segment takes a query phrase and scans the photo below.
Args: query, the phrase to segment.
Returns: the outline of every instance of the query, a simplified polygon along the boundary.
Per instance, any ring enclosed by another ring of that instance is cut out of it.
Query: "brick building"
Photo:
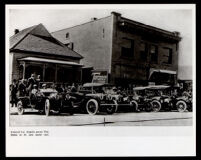
[[[79,54],[77,52],[73,51],[57,40],[52,36],[42,24],[40,24],[25,29],[17,32],[10,38],[10,43],[9,64],[10,64],[9,68],[10,74],[9,72],[10,83],[14,79],[20,79],[24,78],[25,79],[29,78],[32,73],[34,73],[41,76],[41,80],[47,82],[70,82],[68,83],[77,82],[81,82],[81,76],[82,66],[80,63],[80,61],[83,57]]]
[[[99,19],[94,18],[89,22],[83,24],[57,31],[52,33],[53,36],[72,49],[81,54],[84,58],[80,61],[84,64],[83,73],[83,81],[90,81],[85,77],[89,77],[89,71],[96,72],[103,71],[108,73],[109,82],[117,84],[146,84],[150,81],[160,84],[163,83],[174,83],[177,78],[178,63],[179,43],[181,39],[178,32],[171,32],[137,22],[123,17],[118,13],[112,12],[110,16]]]

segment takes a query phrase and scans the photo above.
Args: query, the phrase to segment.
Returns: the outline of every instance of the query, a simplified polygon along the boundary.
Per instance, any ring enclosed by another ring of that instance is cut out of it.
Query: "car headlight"
[[[70,99],[70,95],[68,94],[67,93],[65,97],[68,101]]]
[[[104,99],[104,95],[102,94],[100,94],[100,100],[103,100]]]
[[[168,99],[163,99],[165,100],[163,101],[168,103],[169,102]]]
[[[111,94],[108,94],[107,97],[109,100],[112,100],[112,98]]]

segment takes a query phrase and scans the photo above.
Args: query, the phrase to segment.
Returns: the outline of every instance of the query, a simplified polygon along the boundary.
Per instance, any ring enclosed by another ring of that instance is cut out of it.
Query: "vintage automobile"
[[[38,89],[34,89],[29,96],[18,97],[17,108],[19,116],[20,115],[22,115],[25,111],[27,108],[37,110],[41,113],[47,115],[45,116],[49,116],[50,112],[53,111],[59,113],[67,110],[65,109],[68,108],[67,112],[68,111],[71,114],[73,114],[72,105],[66,105],[68,102],[68,100],[66,100],[66,94],[62,92],[63,93],[58,92],[55,88],[54,90],[53,83],[48,82],[50,83],[40,83]],[[43,85],[47,86],[44,88],[41,86]]]
[[[181,96],[172,96],[171,98],[170,105],[171,105],[173,110],[175,109],[179,111],[180,112],[190,111],[191,113],[192,109],[192,97],[190,96],[183,95]]]
[[[179,112],[183,112],[187,110],[192,111],[192,100],[191,96],[187,94],[187,95],[185,94],[181,96],[176,96],[172,95],[171,90],[173,89],[169,86],[163,85],[156,85],[154,86],[150,86],[148,90],[153,92],[155,94],[151,96],[148,96],[153,100],[151,101],[152,107],[152,111],[157,112],[161,110],[170,111],[175,110],[175,109],[179,111]]]
[[[117,109],[118,105],[116,101],[117,100],[114,100],[110,94],[108,94],[105,92],[105,88],[106,84],[96,83],[85,83],[79,92],[73,92],[69,93],[69,97],[72,97],[72,102],[74,107],[78,107],[82,110],[86,111],[88,114],[93,115],[97,114],[99,112],[106,112],[109,114],[113,114]]]
[[[124,91],[111,91],[113,92],[109,92],[112,98],[112,99],[116,100],[116,101],[118,105],[118,108],[117,106],[118,111],[135,111],[136,109],[136,105],[134,100],[133,102],[133,95],[125,93]],[[117,110],[116,111],[114,112],[117,112]]]
[[[37,110],[41,113],[46,113],[45,105],[48,95],[51,95],[49,94],[54,93],[54,91],[49,89],[43,90],[38,89],[38,90],[35,91],[35,93],[31,93],[30,96],[28,96],[18,97],[17,108],[18,114],[21,115],[25,112],[25,110],[29,108],[29,109],[33,109]]]
[[[150,112],[152,109],[151,100],[147,95],[147,89],[149,89],[149,86],[144,86],[140,87],[136,87],[132,90],[134,90],[134,94],[132,98],[133,100],[130,102],[132,103],[134,108],[136,109],[134,110],[138,112],[141,111],[145,111]]]
[[[64,112],[66,113],[67,112],[71,115],[73,115],[74,111],[73,112],[72,97],[69,97],[67,93],[63,90],[64,91],[61,91],[62,89],[57,88],[57,90],[52,88],[47,88],[49,89],[40,89],[41,92],[46,96],[45,105],[45,112],[46,116],[49,116],[51,112],[56,112],[58,114]]]
[[[170,103],[171,99],[170,95],[166,94],[168,89],[170,88],[170,86],[162,85],[152,85],[154,86],[149,86],[148,90],[150,94],[148,94],[150,99],[151,99],[151,104],[153,113],[154,112],[160,112],[158,111],[163,110],[170,111],[171,109]]]

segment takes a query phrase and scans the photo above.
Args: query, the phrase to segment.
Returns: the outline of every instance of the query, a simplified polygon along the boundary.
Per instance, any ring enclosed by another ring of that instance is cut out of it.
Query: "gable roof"
[[[81,55],[74,51],[69,48],[53,37],[52,36],[42,24],[40,24],[25,29],[16,34],[11,37],[10,38],[10,50],[14,50],[39,53],[43,53],[52,55],[56,55],[70,57],[77,58],[79,59],[84,58]]]

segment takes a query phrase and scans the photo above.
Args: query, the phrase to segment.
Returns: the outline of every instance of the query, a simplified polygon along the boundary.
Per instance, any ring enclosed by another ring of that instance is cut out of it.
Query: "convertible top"
[[[148,89],[151,87],[149,86],[140,86],[142,87],[137,87],[133,88],[135,91]]]
[[[170,87],[171,86],[163,85],[149,85],[149,86],[135,87],[134,90],[137,90],[135,91],[140,90],[151,89],[149,90],[154,89],[152,90],[157,89],[165,89]]]
[[[40,89],[40,92],[45,93],[57,93],[57,91],[56,90],[51,88],[46,88],[48,89]]]
[[[85,87],[95,87],[104,86],[104,84],[100,83],[86,83],[82,86]]]
[[[154,86],[149,86],[148,90],[149,89],[166,89],[170,87],[171,86],[163,85],[152,85]]]

